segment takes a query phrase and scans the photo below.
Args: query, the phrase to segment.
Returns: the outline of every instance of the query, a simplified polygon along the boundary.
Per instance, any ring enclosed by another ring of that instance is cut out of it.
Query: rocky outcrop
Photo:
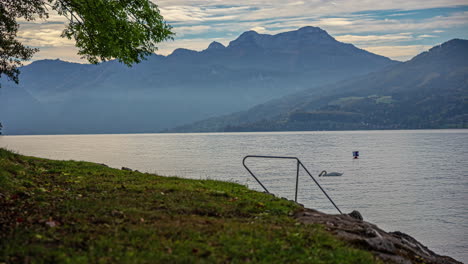
[[[320,224],[325,225],[326,229],[345,241],[355,245],[360,248],[368,250],[387,263],[397,263],[406,264],[415,263],[438,264],[462,264],[449,256],[441,256],[430,250],[412,237],[399,231],[393,232],[386,232],[379,228],[375,225],[359,219],[360,214],[355,212],[349,215],[331,215],[310,209],[304,209],[294,215],[297,220],[305,224]]]

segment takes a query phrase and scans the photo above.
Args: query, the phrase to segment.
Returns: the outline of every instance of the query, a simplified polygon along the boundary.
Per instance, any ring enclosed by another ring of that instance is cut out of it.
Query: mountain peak
[[[409,61],[412,62],[417,62],[421,63],[422,61],[429,60],[433,63],[438,60],[439,62],[443,61],[451,63],[462,63],[467,60],[468,56],[468,40],[462,39],[453,39],[433,47],[427,51],[420,54]]]
[[[271,36],[269,35],[262,35],[256,32],[256,31],[250,30],[252,31],[247,31],[243,33],[236,39],[230,42],[229,47],[232,47],[258,45],[259,43],[259,38],[262,36]]]
[[[468,46],[468,40],[462,39],[453,39],[436,46],[432,47],[429,51],[430,52],[436,52],[440,50],[444,50],[461,49],[459,48],[466,49]]]
[[[301,46],[313,44],[328,44],[337,41],[324,30],[318,27],[306,26],[297,30],[285,32],[274,35],[264,34],[260,34],[252,30],[243,33],[235,40],[230,43],[228,47],[238,47],[255,46],[263,48],[277,48],[283,45],[290,45],[291,43],[298,48]]]
[[[326,31],[318,27],[309,26],[305,26],[303,27],[298,29],[297,31],[299,32],[316,33],[321,33],[325,32],[326,34]]]
[[[243,33],[238,37],[240,38],[244,38],[253,37],[261,34],[259,34],[259,33],[253,30],[248,30],[250,31],[247,31]]]
[[[173,57],[174,56],[185,56],[195,54],[198,52],[196,51],[184,48],[178,48],[174,50],[169,56]]]
[[[295,31],[293,31],[282,33],[283,34],[289,35],[293,35],[297,38],[310,43],[321,43],[338,42],[324,30],[318,27],[309,26],[305,26]],[[277,34],[280,35],[282,34]]]
[[[224,49],[225,47],[224,45],[218,42],[214,41],[208,46],[207,50],[215,50]]]

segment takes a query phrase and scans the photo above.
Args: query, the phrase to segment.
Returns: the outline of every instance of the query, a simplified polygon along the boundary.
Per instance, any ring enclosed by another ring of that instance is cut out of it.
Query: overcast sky
[[[245,31],[254,30],[260,33],[271,34],[294,30],[304,26],[318,26],[340,41],[350,43],[366,50],[398,60],[404,61],[433,46],[454,38],[468,39],[468,0],[462,0],[306,0],[302,1],[272,0],[215,0],[211,1],[193,0],[160,0],[155,2],[159,7],[162,14],[176,33],[175,40],[162,43],[157,53],[167,55],[177,48],[186,48],[196,50],[204,50],[213,40],[227,45]],[[21,23],[19,37],[25,44],[42,49],[32,60],[49,59],[60,59],[68,61],[84,62],[76,52],[74,42],[59,37],[67,20],[57,15],[53,15],[46,21],[39,20],[32,23]]]

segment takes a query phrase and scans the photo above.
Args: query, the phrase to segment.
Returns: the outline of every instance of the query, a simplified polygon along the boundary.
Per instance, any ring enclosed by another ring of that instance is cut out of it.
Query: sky
[[[245,31],[252,30],[265,34],[275,34],[300,28],[304,26],[314,26],[322,28],[339,41],[353,44],[358,47],[396,60],[405,61],[434,46],[454,38],[468,39],[468,0],[302,0],[214,0],[210,1],[194,0],[151,0],[156,3],[165,19],[172,27],[176,35],[174,40],[161,43],[157,54],[167,55],[177,48],[185,48],[199,51],[205,49],[213,40],[227,45]],[[31,60],[54,59],[85,63],[77,53],[74,42],[60,37],[66,19],[56,14],[51,14],[48,20],[36,20],[32,22],[21,22],[18,38],[26,45],[41,49]]]

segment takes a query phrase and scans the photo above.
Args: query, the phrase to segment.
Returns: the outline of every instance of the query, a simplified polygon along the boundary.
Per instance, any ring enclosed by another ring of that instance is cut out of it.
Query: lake
[[[123,166],[142,171],[164,175],[200,179],[208,178],[241,183],[257,190],[262,189],[242,166],[242,158],[247,155],[297,156],[318,181],[342,211],[348,213],[354,210],[360,211],[365,220],[376,224],[387,231],[401,231],[411,235],[437,253],[453,257],[460,261],[468,262],[468,130],[405,130],[401,131],[364,131],[241,133],[171,134],[73,135],[29,136],[0,136],[0,146],[27,155],[54,159],[94,161],[118,168]],[[279,196],[294,199],[296,164],[293,160],[248,159],[247,164],[269,190]],[[306,173],[301,168],[298,201],[308,207],[331,213],[338,213]],[[344,172],[342,177],[317,177],[321,170]],[[360,159],[353,159],[352,151],[360,151]]]

